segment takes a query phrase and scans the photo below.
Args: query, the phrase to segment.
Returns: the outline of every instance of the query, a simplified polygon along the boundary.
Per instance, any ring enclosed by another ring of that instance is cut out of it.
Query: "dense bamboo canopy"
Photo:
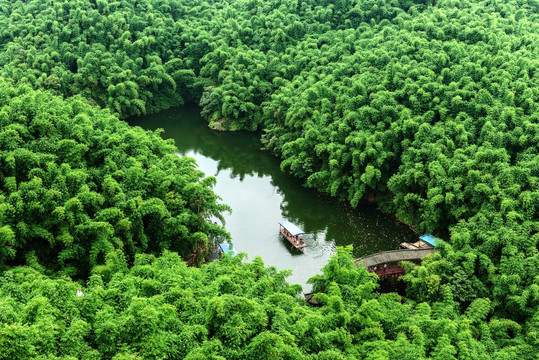
[[[0,359],[136,359],[400,359],[535,359],[539,351],[539,108],[539,3],[535,0],[295,0],[181,1],[159,0],[118,1],[42,0],[0,2]],[[305,184],[358,207],[366,197],[377,201],[380,208],[421,231],[433,232],[443,239],[438,252],[416,267],[406,263],[406,296],[375,294],[376,280],[363,269],[354,268],[350,249],[342,249],[312,281],[321,308],[306,307],[298,286],[285,283],[286,273],[264,267],[259,258],[242,264],[241,257],[188,269],[181,259],[205,257],[210,238],[228,236],[224,227],[214,223],[227,208],[211,190],[215,180],[200,173],[191,159],[173,155],[174,145],[156,133],[133,128],[118,120],[182,105],[186,101],[197,102],[212,128],[260,130],[265,147],[282,159],[281,170],[304,180]]]

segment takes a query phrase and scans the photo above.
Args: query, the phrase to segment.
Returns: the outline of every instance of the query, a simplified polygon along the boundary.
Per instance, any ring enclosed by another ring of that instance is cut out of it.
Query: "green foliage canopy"
[[[481,359],[498,358],[518,352],[522,358],[531,358],[533,349],[520,334],[521,325],[505,319],[485,320],[489,312],[489,299],[479,299],[473,302],[464,315],[458,315],[449,286],[445,287],[441,298],[428,304],[410,302],[395,294],[376,294],[371,292],[377,280],[363,268],[354,268],[350,248],[339,250],[324,269],[320,277],[318,298],[323,306],[313,308],[297,295],[301,287],[285,283],[286,273],[265,267],[259,257],[248,263],[242,263],[242,255],[232,259],[228,258],[195,268],[187,266],[177,254],[166,252],[159,258],[144,254],[137,255],[133,266],[128,270],[119,250],[109,258],[108,271],[94,271],[84,286],[65,278],[49,278],[28,267],[20,267],[3,273],[0,279],[0,347],[9,351],[0,353],[0,359],[39,358],[121,359],[125,358],[166,359],[317,359],[428,359]],[[83,296],[77,296],[77,290],[82,290]],[[508,331],[515,333],[516,337],[508,336]]]
[[[204,178],[191,159],[173,154],[175,148],[172,142],[161,139],[158,132],[153,133],[130,127],[105,111],[88,105],[84,99],[77,97],[65,101],[46,92],[34,91],[27,88],[14,88],[6,81],[0,80],[0,244],[0,265],[17,264],[39,265],[57,273],[72,276],[86,276],[94,266],[104,264],[106,254],[120,248],[131,262],[138,252],[159,254],[166,249],[174,250],[186,257],[200,247],[207,249],[208,237],[227,236],[225,230],[211,221],[214,217],[221,218],[221,212],[228,209],[211,190],[215,178]]]
[[[124,1],[33,0],[22,2],[0,1],[0,75],[8,80],[0,80],[0,265],[26,264],[45,273],[91,278],[84,291],[100,289],[114,300],[101,299],[68,320],[76,306],[55,308],[48,292],[29,294],[29,281],[72,290],[75,285],[66,279],[49,279],[24,267],[3,273],[1,308],[3,357],[65,356],[95,358],[171,357],[201,358],[309,358],[317,359],[370,358],[509,359],[534,357],[537,347],[539,296],[538,268],[539,144],[537,61],[539,39],[537,0],[508,1],[464,0],[316,1],[244,0],[229,2],[148,0]],[[209,220],[225,209],[210,189],[214,180],[198,173],[191,160],[171,155],[175,148],[156,134],[129,128],[110,113],[123,117],[157,111],[199,98],[203,116],[219,128],[264,130],[265,147],[282,158],[282,170],[304,179],[307,185],[358,206],[365,197],[376,198],[381,208],[421,230],[437,233],[448,239],[437,254],[418,267],[407,266],[407,300],[371,293],[375,285],[371,277],[353,267],[341,252],[312,283],[324,305],[319,311],[298,305],[294,287],[272,288],[274,279],[244,274],[248,284],[267,297],[259,297],[237,283],[234,274],[252,267],[264,272],[262,264],[208,266],[224,276],[198,284],[205,289],[219,288],[193,300],[192,288],[182,283],[178,295],[190,310],[184,318],[175,314],[181,306],[165,296],[165,281],[151,284],[128,268],[139,252],[158,254],[169,248],[184,257],[204,250],[208,237],[226,234]],[[116,290],[119,273],[135,283],[125,295]],[[4,290],[13,282],[22,288]],[[230,319],[222,314],[237,311]],[[73,304],[70,294],[63,303]],[[96,110],[94,103],[110,111]]]

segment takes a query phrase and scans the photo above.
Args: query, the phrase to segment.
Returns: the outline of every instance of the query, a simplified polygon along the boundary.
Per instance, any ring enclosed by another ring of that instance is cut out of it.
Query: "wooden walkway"
[[[433,247],[428,249],[404,249],[380,252],[378,253],[362,257],[355,260],[355,265],[358,266],[361,264],[367,268],[371,268],[375,266],[379,267],[384,265],[382,264],[398,263],[402,261],[416,261],[422,259],[428,255],[432,254],[436,251]]]

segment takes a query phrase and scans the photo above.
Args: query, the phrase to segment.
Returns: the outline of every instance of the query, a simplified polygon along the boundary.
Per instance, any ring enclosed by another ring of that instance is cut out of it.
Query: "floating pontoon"
[[[434,236],[430,234],[425,234],[419,237],[420,240],[414,243],[409,243],[405,242],[400,244],[401,247],[408,249],[427,249],[436,247],[437,242],[437,238]]]

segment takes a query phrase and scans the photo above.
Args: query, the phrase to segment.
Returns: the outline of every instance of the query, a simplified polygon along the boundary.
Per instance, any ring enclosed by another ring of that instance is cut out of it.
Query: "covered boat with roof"
[[[230,244],[225,240],[224,242],[219,244],[219,255],[226,254],[227,254],[231,257],[233,257],[237,255],[236,251],[234,249],[232,244]]]
[[[307,246],[304,239],[305,232],[298,227],[294,224],[286,220],[284,220],[279,222],[280,226],[280,234],[284,236],[295,248],[299,249],[303,248]]]

